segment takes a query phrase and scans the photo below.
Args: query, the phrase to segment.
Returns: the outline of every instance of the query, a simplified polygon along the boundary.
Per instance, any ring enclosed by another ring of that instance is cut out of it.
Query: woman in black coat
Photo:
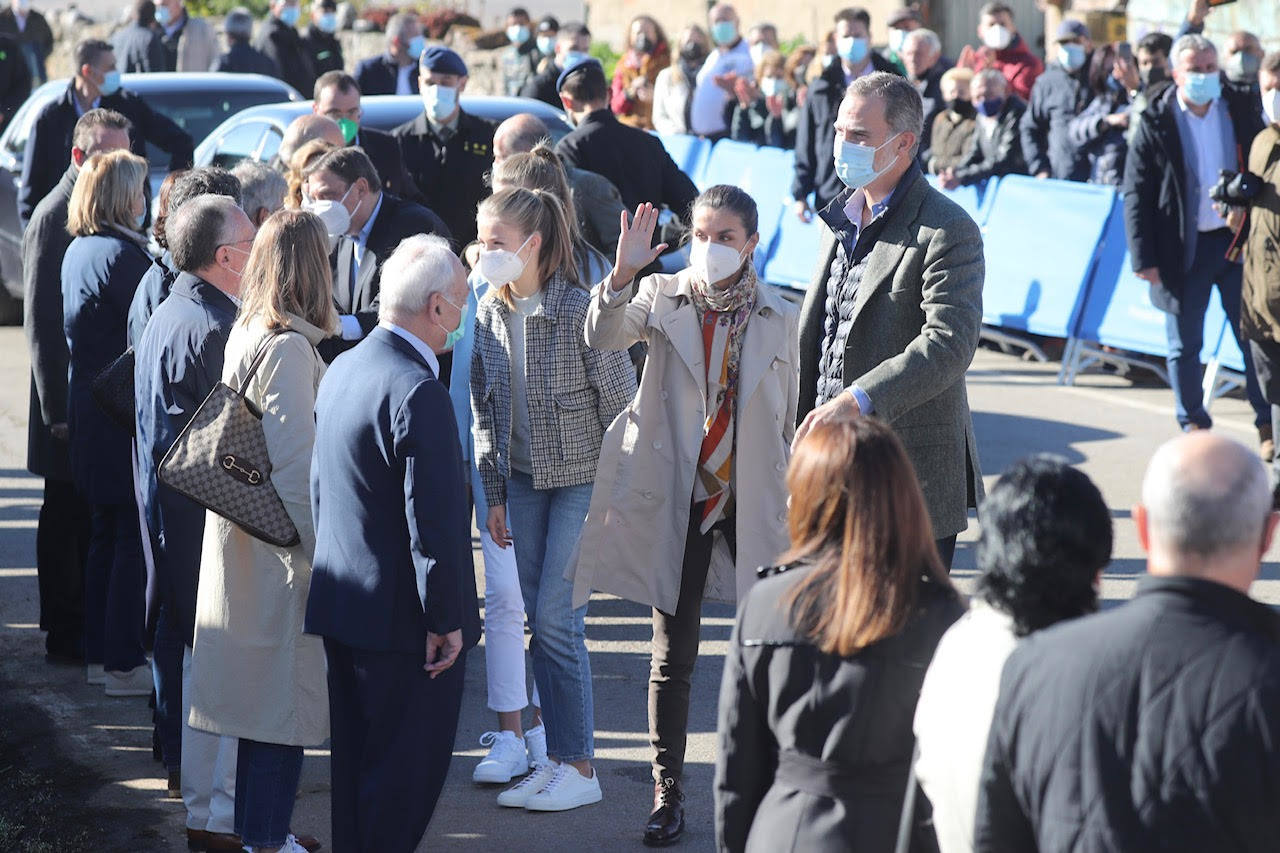
[[[913,752],[912,720],[924,673],[942,634],[964,611],[937,554],[921,491],[905,452],[889,427],[870,417],[822,423],[799,443],[789,469],[791,547],[779,568],[766,569],[742,604],[726,662],[720,700],[715,794],[717,843],[720,851],[893,851]],[[937,848],[930,828],[916,824],[912,849]]]
[[[130,434],[106,416],[90,390],[95,377],[126,350],[126,318],[136,285],[152,263],[139,232],[145,209],[143,186],[148,174],[147,161],[125,151],[92,156],[82,167],[70,201],[67,230],[74,238],[64,256],[62,268],[63,322],[70,352],[68,420],[72,478],[77,489],[92,507],[92,530],[86,567],[86,598],[85,655],[91,683],[105,683],[108,695],[148,695],[151,691],[151,674],[143,653],[145,565],[134,493]]]

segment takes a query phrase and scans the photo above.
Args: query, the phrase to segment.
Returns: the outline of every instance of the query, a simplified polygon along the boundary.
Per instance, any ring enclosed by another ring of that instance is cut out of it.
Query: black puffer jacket
[[[1280,851],[1280,620],[1269,608],[1228,587],[1202,579],[1147,577],[1140,582],[1136,597],[1127,605],[1039,632],[1018,646],[1006,663],[990,735],[977,812],[976,851]]]
[[[757,582],[742,604],[726,661],[720,699],[715,795],[717,840],[720,851],[807,851],[893,851],[914,745],[912,722],[924,674],[942,634],[964,611],[956,593],[921,579],[916,613],[902,631],[848,658],[823,653],[797,631],[790,618],[789,595],[812,569],[803,565]],[[917,827],[913,850],[937,849],[928,827]]]

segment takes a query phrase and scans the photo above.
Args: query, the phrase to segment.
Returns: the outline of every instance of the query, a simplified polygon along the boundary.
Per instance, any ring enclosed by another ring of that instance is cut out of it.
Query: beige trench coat
[[[290,328],[302,334],[279,334],[267,344],[268,351],[245,396],[260,409],[272,470],[271,479],[300,535],[300,545],[282,549],[255,538],[230,521],[210,512],[206,515],[193,651],[189,725],[202,731],[276,744],[312,746],[328,737],[329,723],[325,657],[321,638],[302,633],[316,540],[310,502],[310,465],[315,434],[313,408],[324,365],[314,347],[327,334],[296,317],[290,317]],[[266,335],[265,325],[258,321],[234,326],[226,347],[223,381],[236,388]]]
[[[672,275],[653,275],[641,280],[636,298],[628,302],[634,284],[604,302],[606,282],[595,287],[584,333],[589,346],[621,350],[640,340],[648,341],[648,355],[639,390],[631,405],[614,420],[604,438],[590,506],[577,555],[567,574],[574,579],[574,607],[584,604],[594,589],[674,613],[678,601],[689,512],[706,414],[706,370],[701,329],[690,296],[689,272]],[[731,601],[743,596],[755,579],[758,566],[771,564],[788,545],[785,477],[795,425],[798,389],[798,309],[770,287],[759,284],[755,309],[748,322],[743,345],[736,424],[735,473],[737,559],[734,567],[719,536],[705,593],[708,598]]]

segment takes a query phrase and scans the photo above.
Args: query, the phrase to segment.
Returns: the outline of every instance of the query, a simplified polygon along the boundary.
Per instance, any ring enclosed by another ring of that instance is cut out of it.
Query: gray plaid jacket
[[[542,490],[593,482],[604,431],[636,394],[635,370],[627,353],[592,349],[585,344],[584,327],[591,296],[558,273],[546,283],[543,303],[526,319],[526,381],[529,409],[533,485]],[[487,501],[490,507],[506,504],[506,480],[510,477],[511,391],[510,330],[511,312],[493,290],[478,304],[471,372],[471,395],[476,462]]]

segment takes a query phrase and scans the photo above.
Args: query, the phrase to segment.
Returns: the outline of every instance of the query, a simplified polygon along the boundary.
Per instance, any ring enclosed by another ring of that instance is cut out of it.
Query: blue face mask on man
[[[868,39],[849,36],[838,38],[837,43],[837,51],[841,58],[856,66],[865,60],[869,51]]]
[[[1058,45],[1059,51],[1059,63],[1069,72],[1074,72],[1084,65],[1086,58],[1086,52],[1084,46],[1076,43],[1063,43]]]
[[[716,45],[727,46],[736,40],[738,36],[737,24],[732,21],[720,21],[713,24],[711,28],[711,36]]]
[[[297,5],[288,5],[283,8],[279,14],[280,21],[286,25],[291,27],[296,26],[300,18],[300,7]]]
[[[875,157],[878,152],[898,137],[901,133],[896,133],[879,146],[874,147],[858,143],[848,142],[838,134],[835,141],[835,170],[838,177],[846,186],[855,191],[868,185],[889,170],[897,159],[896,157],[879,170],[875,170]]]
[[[1222,92],[1219,72],[1215,71],[1210,73],[1192,72],[1187,72],[1181,90],[1184,97],[1187,101],[1196,106],[1204,106],[1221,97]]]
[[[422,35],[412,36],[406,47],[406,51],[409,57],[415,60],[419,59],[425,47],[425,39]]]
[[[457,326],[453,330],[449,330],[437,323],[438,327],[446,331],[446,337],[444,347],[446,350],[450,350],[465,336],[466,330],[466,323],[469,313],[469,303],[464,302],[463,306],[459,307],[441,294],[442,299],[460,312],[460,316]]]
[[[998,98],[989,98],[975,104],[975,108],[979,115],[986,117],[995,117],[999,115],[1004,104],[1004,98],[996,97]]]
[[[104,78],[99,87],[100,94],[106,96],[112,95],[118,92],[121,87],[121,73],[117,70],[112,70],[105,73]]]
[[[172,22],[172,16],[170,10],[165,6],[156,6],[154,14],[156,23],[162,27],[166,27]]]

